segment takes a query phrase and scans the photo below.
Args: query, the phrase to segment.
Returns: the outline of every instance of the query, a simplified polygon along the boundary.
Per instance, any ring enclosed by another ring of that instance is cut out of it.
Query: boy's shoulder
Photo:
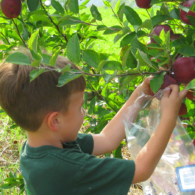
[[[73,163],[75,161],[76,164],[83,163],[84,159],[83,159],[86,155],[84,154],[88,154],[88,155],[92,154],[93,150],[93,139],[91,135],[85,134],[78,134],[78,136],[77,140],[67,143],[63,143],[63,149],[52,146],[47,145],[35,148],[31,147],[27,144],[27,141],[24,142],[20,155],[20,157],[21,163],[25,158],[26,160],[31,159],[28,163],[32,163],[33,159],[41,161],[41,159],[45,159],[49,158],[50,159],[48,163],[52,163],[52,159],[56,158],[56,159],[69,162]]]

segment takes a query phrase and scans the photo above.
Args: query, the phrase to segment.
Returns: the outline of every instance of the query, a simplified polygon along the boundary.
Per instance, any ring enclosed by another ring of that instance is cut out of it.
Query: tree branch
[[[128,73],[116,75],[116,77],[128,76],[133,75],[138,75],[142,76],[147,75],[153,75],[160,74],[164,72],[168,72],[171,70],[169,69],[165,70],[161,70],[157,72],[148,72],[132,73]],[[93,77],[94,76],[98,76],[100,77],[104,75],[102,74],[94,74],[83,72],[84,71],[78,72],[73,72],[71,71],[72,74],[81,74]],[[46,68],[44,69],[51,71],[55,71],[55,68],[44,67]]]
[[[17,25],[14,21],[14,19],[12,19],[13,22],[16,28],[18,34],[20,38],[25,46],[26,48],[27,46],[20,33]]]
[[[124,26],[123,23],[122,24],[118,16],[115,12],[113,8],[111,7],[113,6],[110,7],[113,13],[117,19],[118,19],[121,26]]]
[[[52,23],[56,28],[58,32],[62,35],[67,43],[68,43],[68,40],[65,34],[64,34],[60,31],[59,27],[53,20],[43,5],[42,0],[40,0],[40,3],[42,7],[46,13]]]
[[[6,39],[9,45],[11,45],[7,37],[1,32],[2,36]]]

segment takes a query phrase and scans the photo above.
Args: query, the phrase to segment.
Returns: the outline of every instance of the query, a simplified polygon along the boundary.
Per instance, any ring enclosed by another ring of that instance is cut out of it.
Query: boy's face
[[[84,99],[84,92],[75,92],[77,93],[73,93],[70,97],[70,101],[68,111],[64,114],[61,122],[62,126],[62,131],[60,137],[61,135],[62,142],[66,142],[73,141],[77,139],[78,131],[79,131],[84,119],[85,113],[85,111],[83,107]]]

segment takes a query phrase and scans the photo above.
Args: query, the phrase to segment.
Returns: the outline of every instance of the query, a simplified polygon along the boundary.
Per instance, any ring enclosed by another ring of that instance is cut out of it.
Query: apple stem
[[[26,48],[27,46],[19,31],[18,27],[14,20],[14,17],[12,20],[16,28],[18,34],[22,41],[25,46]]]

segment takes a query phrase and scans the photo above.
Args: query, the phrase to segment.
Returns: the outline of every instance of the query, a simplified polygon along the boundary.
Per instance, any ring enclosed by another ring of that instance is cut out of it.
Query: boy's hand
[[[180,92],[179,91],[179,86],[177,85],[171,85],[165,89],[163,96],[161,100],[161,109],[162,117],[164,117],[168,118],[172,120],[177,118],[182,102],[188,91],[189,90],[185,90],[185,89]]]
[[[148,77],[144,80],[144,82],[140,84],[136,90],[139,96],[140,94],[141,96],[142,92],[146,95],[151,95],[150,90],[150,80],[154,77],[152,76]]]

